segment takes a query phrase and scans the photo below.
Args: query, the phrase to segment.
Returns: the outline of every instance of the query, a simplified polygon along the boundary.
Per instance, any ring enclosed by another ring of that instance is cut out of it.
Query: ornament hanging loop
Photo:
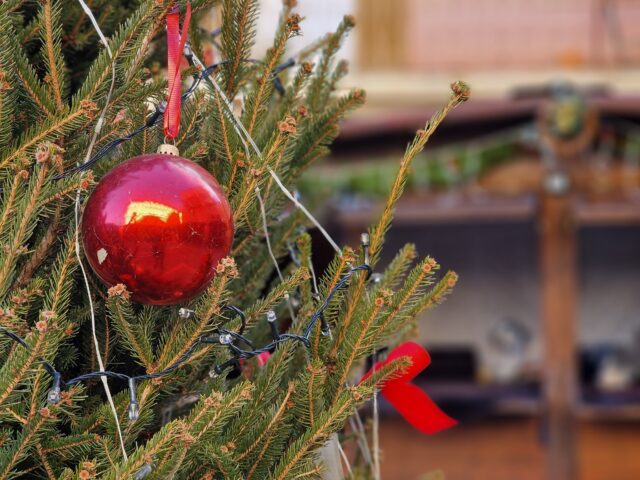
[[[160,145],[159,145],[156,153],[174,156],[179,156],[179,150],[174,144],[164,143]]]
[[[178,135],[180,127],[181,95],[181,64],[183,57],[184,47],[187,40],[188,32],[191,19],[191,5],[187,1],[184,19],[181,32],[179,22],[180,18],[179,11],[175,3],[166,17],[167,45],[167,53],[168,89],[167,107],[164,112],[164,121],[163,126],[165,138],[174,139]]]

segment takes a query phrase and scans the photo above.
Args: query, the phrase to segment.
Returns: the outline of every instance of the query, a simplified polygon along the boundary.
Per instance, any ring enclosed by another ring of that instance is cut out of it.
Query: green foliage
[[[207,344],[169,376],[138,384],[139,419],[127,420],[128,386],[109,380],[128,458],[120,451],[116,423],[100,382],[64,387],[62,401],[54,406],[45,402],[52,381],[39,360],[44,357],[62,371],[64,379],[97,369],[86,291],[77,270],[74,204],[77,190],[91,190],[92,173],[80,173],[58,182],[52,178],[75,165],[85,154],[115,68],[116,82],[97,147],[144,124],[147,100],[161,101],[167,82],[148,73],[152,51],[161,51],[163,22],[173,0],[95,0],[92,4],[115,58],[111,61],[77,2],[71,0],[7,1],[0,3],[0,135],[0,326],[26,338],[27,350],[0,336],[0,478],[130,478],[147,471],[147,478],[264,479],[317,478],[323,468],[316,458],[317,449],[386,381],[407,365],[402,360],[379,371],[356,386],[352,374],[375,349],[397,342],[415,326],[417,314],[442,300],[456,281],[453,273],[437,278],[437,265],[429,257],[413,265],[417,255],[412,245],[401,250],[376,285],[357,273],[329,304],[325,315],[334,333],[333,338],[321,336],[319,323],[311,334],[309,349],[290,341],[279,346],[262,369],[253,358],[243,362],[238,376],[209,376],[210,365],[228,360],[228,351]],[[183,106],[182,129],[177,141],[182,153],[216,174],[232,204],[236,229],[232,258],[224,260],[206,291],[186,307],[196,312],[190,319],[179,318],[176,307],[144,307],[131,303],[123,287],[106,288],[90,272],[97,336],[104,363],[110,369],[129,374],[157,372],[176,362],[199,337],[222,325],[233,330],[241,323],[222,308],[227,302],[241,307],[247,314],[247,336],[258,345],[268,337],[264,315],[273,308],[292,333],[301,333],[318,304],[311,277],[312,256],[311,237],[299,231],[306,219],[291,207],[267,171],[273,170],[292,188],[310,164],[325,155],[342,119],[366,100],[359,89],[338,97],[336,87],[348,67],[335,59],[341,43],[354,22],[347,16],[335,32],[298,54],[299,67],[290,76],[278,70],[290,38],[299,33],[301,18],[286,4],[272,46],[259,62],[247,62],[254,42],[258,0],[222,0],[221,56],[227,61],[215,75],[225,94],[243,106],[239,116],[263,154],[246,149],[220,92],[203,86]],[[382,219],[371,233],[374,266],[396,202],[406,182],[410,164],[442,117],[435,118],[410,146],[393,185]],[[160,129],[151,129],[115,150],[94,169],[97,177],[129,157],[152,151],[163,141]],[[324,298],[350,268],[364,260],[347,247],[317,279],[320,297]],[[272,247],[284,273],[284,282],[277,278],[266,248],[256,189],[262,193]],[[194,20],[192,35],[196,52],[206,47],[207,36],[197,31]],[[212,0],[192,1],[196,18],[216,2]],[[299,301],[296,322],[288,318],[287,296]],[[289,258],[288,245],[295,245],[301,255],[299,268]],[[281,96],[273,88],[274,74],[279,76],[286,92]],[[462,96],[457,92],[441,116]]]

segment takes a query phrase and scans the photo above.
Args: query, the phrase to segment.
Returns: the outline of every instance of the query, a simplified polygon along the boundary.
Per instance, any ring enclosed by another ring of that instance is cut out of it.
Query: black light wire
[[[367,279],[371,276],[372,270],[368,263],[368,243],[363,242],[365,263],[349,269],[336,284],[312,316],[303,335],[285,333],[279,334],[277,326],[277,319],[272,309],[267,312],[267,317],[272,333],[272,341],[257,349],[252,341],[243,335],[246,325],[246,316],[242,310],[233,305],[224,305],[222,309],[234,313],[241,321],[240,329],[236,332],[221,328],[215,328],[211,334],[201,335],[173,364],[157,372],[132,376],[112,371],[103,371],[89,372],[64,381],[61,374],[49,361],[39,356],[37,360],[51,376],[53,385],[47,396],[48,403],[55,404],[60,401],[61,387],[73,385],[102,377],[128,382],[130,395],[129,416],[130,420],[136,420],[139,415],[136,388],[137,382],[160,378],[176,370],[193,355],[201,345],[226,345],[231,353],[232,358],[221,364],[215,365],[211,370],[217,374],[221,374],[228,368],[239,364],[240,360],[248,359],[265,352],[273,351],[277,346],[286,341],[298,341],[308,348],[310,344],[309,340],[314,327],[318,320],[322,322],[324,334],[325,322],[324,312],[337,292],[346,285],[352,276],[358,272],[366,272]],[[155,109],[147,118],[144,124],[126,135],[113,139],[102,146],[87,162],[58,174],[52,179],[57,181],[90,168],[120,145],[134,138],[145,131],[159,124],[166,108],[166,100],[155,105]],[[181,102],[186,101],[198,87],[202,80],[206,79],[220,67],[230,61],[224,60],[207,67],[201,71],[192,75],[193,80],[190,86],[181,96]],[[278,74],[296,64],[295,58],[290,58],[273,69],[271,79],[278,94],[284,95],[285,91]],[[1,326],[0,332],[30,352],[31,348],[25,340],[14,332]],[[254,59],[244,59],[240,61],[259,64],[264,62]],[[243,342],[250,350],[241,348],[233,342]]]
[[[103,377],[128,382],[130,395],[129,414],[130,420],[136,420],[139,415],[136,388],[137,382],[155,379],[168,375],[176,370],[191,357],[198,348],[203,345],[224,345],[228,348],[232,358],[221,364],[214,365],[212,371],[217,374],[222,374],[227,368],[239,364],[241,360],[249,359],[265,352],[271,352],[279,345],[287,341],[297,341],[309,348],[311,334],[316,323],[323,320],[324,314],[335,294],[347,284],[352,276],[359,272],[365,272],[368,279],[373,271],[367,263],[349,269],[329,292],[327,296],[311,317],[302,335],[283,333],[278,332],[275,313],[272,309],[267,312],[267,319],[270,324],[272,333],[272,341],[264,346],[256,348],[252,341],[243,335],[246,325],[246,316],[242,310],[232,305],[224,305],[223,309],[237,315],[241,321],[241,326],[237,332],[218,327],[210,334],[201,335],[174,363],[162,370],[156,372],[132,376],[118,372],[110,371],[101,371],[89,372],[67,380],[63,380],[61,374],[52,364],[42,357],[38,357],[38,361],[52,377],[52,386],[47,397],[48,403],[55,404],[60,401],[61,388]],[[0,332],[30,352],[31,348],[25,340],[13,331],[0,326]],[[236,344],[241,342],[248,346],[250,350],[241,348]],[[368,257],[368,246],[364,245],[365,251],[365,258]]]
[[[134,138],[145,131],[154,127],[160,123],[166,107],[166,100],[155,105],[155,109],[147,118],[144,124],[126,135],[113,139],[105,144],[86,162],[80,165],[67,170],[53,177],[53,180],[57,181],[79,172],[84,171],[90,168],[120,145]],[[185,102],[195,91],[202,81],[217,71],[220,66],[227,64],[230,60],[222,60],[211,65],[199,72],[192,75],[193,80],[190,86],[181,94],[181,102]],[[285,90],[277,74],[287,69],[293,67],[296,63],[292,57],[275,67],[271,75],[271,79],[276,89],[280,95],[285,95]],[[261,64],[264,62],[254,59],[242,59],[243,62],[256,63]]]

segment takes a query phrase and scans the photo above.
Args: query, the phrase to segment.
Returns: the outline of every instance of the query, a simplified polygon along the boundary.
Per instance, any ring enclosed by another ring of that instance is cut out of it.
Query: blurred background
[[[440,469],[446,479],[539,480],[635,480],[640,478],[640,221],[640,0],[308,0],[299,2],[304,36],[295,40],[292,52],[334,28],[345,13],[355,14],[358,26],[343,52],[351,71],[342,87],[362,86],[368,93],[367,105],[346,121],[330,158],[318,164],[301,185],[302,196],[310,203],[322,199],[322,215],[340,240],[357,246],[359,235],[378,213],[407,142],[437,108],[446,102],[451,81],[463,79],[472,86],[472,99],[450,115],[414,166],[408,190],[400,203],[386,249],[389,256],[406,242],[415,242],[420,253],[434,256],[444,267],[459,272],[460,284],[445,304],[425,314],[418,338],[430,351],[434,362],[417,381],[461,425],[434,438],[418,434],[383,403],[380,440],[383,451],[382,474],[385,479],[437,478]],[[256,54],[269,47],[282,1],[264,0]]]

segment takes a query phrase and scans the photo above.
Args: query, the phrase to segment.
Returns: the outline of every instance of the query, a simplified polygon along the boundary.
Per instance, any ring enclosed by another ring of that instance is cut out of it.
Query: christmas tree
[[[257,0],[221,0],[221,31],[211,33],[200,29],[197,21],[216,1],[192,0],[193,19],[184,51],[189,64],[182,92],[181,128],[174,141],[181,154],[214,175],[229,201],[234,228],[232,251],[215,265],[215,276],[195,299],[166,306],[138,304],[135,285],[124,282],[107,286],[89,269],[77,223],[97,181],[128,158],[152,152],[165,141],[160,123],[166,107],[167,78],[156,66],[164,57],[166,15],[187,11],[185,2],[158,0],[87,2],[96,16],[76,0],[6,0],[0,3],[0,241],[0,478],[185,478],[264,479],[317,478],[326,467],[317,452],[378,389],[409,367],[410,359],[398,357],[360,382],[364,359],[385,347],[393,347],[414,333],[417,315],[442,300],[457,281],[454,272],[441,274],[432,257],[418,259],[414,246],[407,245],[374,276],[386,234],[412,162],[447,113],[469,95],[462,82],[453,83],[451,98],[407,147],[382,214],[358,248],[341,247],[325,271],[314,273],[307,212],[290,194],[305,168],[325,155],[343,117],[366,101],[361,89],[338,96],[335,88],[347,69],[335,59],[341,43],[355,23],[349,16],[332,33],[290,59],[286,55],[287,41],[301,31],[301,20],[292,1],[285,2],[274,42],[263,59],[250,59],[258,10]],[[214,45],[220,61],[210,67],[202,63],[207,45]],[[371,476],[366,466],[359,475]]]

